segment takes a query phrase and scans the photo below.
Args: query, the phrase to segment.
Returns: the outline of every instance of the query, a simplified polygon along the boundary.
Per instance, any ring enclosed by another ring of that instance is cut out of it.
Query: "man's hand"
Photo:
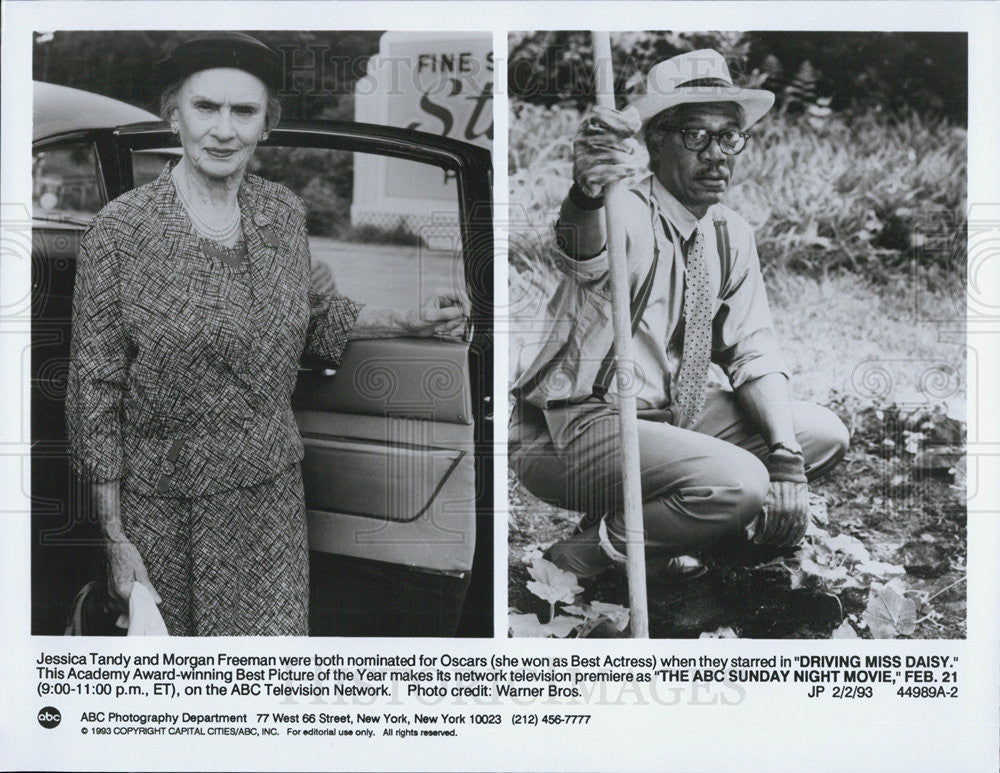
[[[597,106],[581,123],[573,142],[574,163],[573,168],[573,178],[583,193],[592,198],[601,197],[604,187],[611,182],[627,178],[648,169],[648,154],[643,144],[634,136],[641,124],[637,111],[633,107],[623,111]]]
[[[776,546],[791,546],[797,544],[804,537],[808,523],[808,487],[806,481],[803,456],[801,452],[778,444],[769,453],[765,462],[771,481],[766,501],[762,527],[758,531],[755,541]]]
[[[778,546],[793,546],[799,543],[805,534],[808,523],[808,487],[806,483],[783,481],[772,481],[766,500],[762,528],[758,531],[755,542]]]
[[[107,565],[108,587],[110,599],[114,606],[121,611],[127,612],[129,608],[129,599],[133,584],[139,581],[151,591],[155,603],[161,603],[161,598],[153,587],[142,559],[134,544],[126,539],[110,539],[105,541],[105,552]]]

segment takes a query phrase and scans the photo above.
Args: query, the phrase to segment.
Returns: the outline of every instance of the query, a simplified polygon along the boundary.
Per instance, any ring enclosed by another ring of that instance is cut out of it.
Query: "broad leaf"
[[[526,583],[528,589],[535,595],[551,604],[561,602],[569,604],[573,602],[577,593],[582,592],[583,588],[578,585],[575,575],[561,569],[551,562],[540,558],[527,569],[533,580]]]
[[[615,623],[603,615],[586,620],[578,629],[576,633],[576,638],[623,638],[622,631],[616,627]]]
[[[622,631],[627,627],[630,617],[629,609],[620,605],[597,601],[593,601],[590,606],[593,611],[608,618],[614,624],[618,631]]]
[[[884,577],[890,575],[900,575],[905,574],[906,570],[903,566],[875,560],[870,560],[858,564],[857,569],[861,573],[879,577]]]
[[[533,581],[528,581],[526,585],[529,591],[550,604],[554,604],[558,602],[569,603],[573,602],[575,598],[575,593],[570,589],[560,586],[554,586],[539,582]]]
[[[848,580],[848,572],[846,567],[842,566],[836,566],[830,567],[819,563],[809,558],[804,558],[800,563],[803,571],[807,574],[813,575],[826,582],[834,584]]]
[[[838,628],[833,631],[830,638],[837,639],[855,639],[859,638],[853,627],[848,620],[845,619]]]
[[[875,638],[895,638],[900,635],[912,634],[916,626],[915,606],[913,601],[900,595],[892,588],[887,586],[882,588],[874,588],[870,591],[868,604],[863,616]]]
[[[535,614],[510,613],[508,617],[509,621],[509,632],[512,637],[524,637],[545,638],[549,637],[564,638],[583,622],[580,618],[558,615],[549,623],[541,624]]]
[[[830,550],[841,552],[854,561],[863,562],[870,560],[870,553],[860,540],[847,534],[840,534],[825,541],[826,545]]]
[[[533,565],[528,568],[528,572],[535,581],[557,587],[564,587],[571,590],[575,593],[582,592],[582,588],[577,582],[576,576],[570,572],[561,569],[553,563],[541,557]]]

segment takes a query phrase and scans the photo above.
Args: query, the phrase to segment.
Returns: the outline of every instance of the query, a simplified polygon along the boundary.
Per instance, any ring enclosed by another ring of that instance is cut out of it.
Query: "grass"
[[[930,291],[917,282],[900,279],[890,284],[875,283],[845,272],[816,277],[771,270],[766,273],[766,282],[776,331],[791,372],[794,397],[825,404],[833,394],[848,395],[859,401],[872,401],[902,404],[947,403],[950,409],[961,414],[965,400],[965,356],[964,307],[959,313],[953,294]]]

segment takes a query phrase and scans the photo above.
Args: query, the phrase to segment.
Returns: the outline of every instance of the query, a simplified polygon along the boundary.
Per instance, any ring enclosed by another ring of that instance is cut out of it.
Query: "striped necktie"
[[[712,309],[708,269],[704,254],[704,238],[700,230],[696,228],[687,246],[685,286],[683,301],[684,307],[684,329],[681,367],[678,379],[678,393],[676,403],[680,411],[677,426],[685,427],[693,423],[704,407],[707,375],[711,357],[711,344],[712,340],[711,315]]]

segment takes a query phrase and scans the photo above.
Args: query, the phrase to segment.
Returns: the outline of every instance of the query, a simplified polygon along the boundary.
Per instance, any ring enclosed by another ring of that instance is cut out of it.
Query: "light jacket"
[[[80,243],[73,303],[73,324],[66,410],[73,468],[81,478],[94,482],[121,480],[122,486],[145,495],[193,497],[252,485],[275,477],[285,466],[302,459],[302,445],[289,403],[303,350],[337,365],[361,306],[346,298],[310,291],[310,261],[303,203],[284,187],[247,173],[238,194],[248,257],[233,266],[197,236],[171,181],[169,165],[157,179],[110,202],[96,217]]]
[[[779,351],[767,302],[752,228],[739,214],[721,204],[713,205],[699,222],[681,207],[652,176],[647,178],[623,197],[628,271],[632,294],[647,275],[654,253],[658,253],[657,284],[670,329],[658,333],[640,328],[643,344],[657,335],[669,344],[662,359],[667,372],[661,374],[666,394],[662,405],[650,405],[645,408],[669,408],[682,355],[680,329],[685,268],[682,244],[689,239],[696,225],[705,231],[705,254],[714,295],[712,358],[733,387],[772,372],[787,374],[787,367]],[[523,332],[524,345],[534,348],[514,387],[515,395],[541,409],[593,401],[593,385],[613,339],[607,251],[582,261],[558,249],[555,260],[563,275],[545,307],[534,316],[543,323]],[[613,405],[617,400],[614,385],[605,399]],[[723,223],[725,238],[717,238],[718,224]]]

